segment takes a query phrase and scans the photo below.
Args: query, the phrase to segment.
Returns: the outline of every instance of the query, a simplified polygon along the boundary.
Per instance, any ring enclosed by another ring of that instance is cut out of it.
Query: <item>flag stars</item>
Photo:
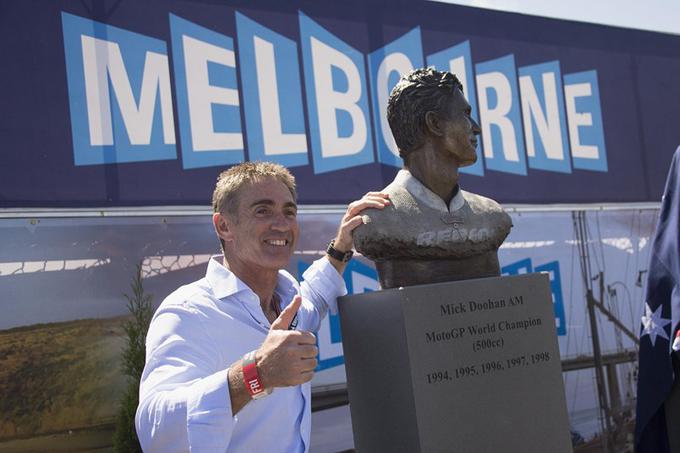
[[[664,327],[672,322],[669,319],[663,318],[661,314],[662,309],[662,305],[659,305],[653,312],[647,301],[645,308],[645,315],[641,316],[642,324],[642,329],[641,338],[646,335],[649,335],[653,347],[655,343],[657,336],[660,336],[668,340],[669,338]]]

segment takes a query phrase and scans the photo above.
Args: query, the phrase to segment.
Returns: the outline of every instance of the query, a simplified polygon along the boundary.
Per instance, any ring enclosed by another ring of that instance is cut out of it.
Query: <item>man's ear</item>
[[[425,115],[425,123],[427,131],[434,136],[439,137],[443,136],[442,123],[440,118],[437,113],[432,111],[428,111]]]
[[[219,238],[226,242],[229,242],[233,240],[233,234],[230,221],[227,216],[220,213],[214,213],[212,218],[215,231]]]

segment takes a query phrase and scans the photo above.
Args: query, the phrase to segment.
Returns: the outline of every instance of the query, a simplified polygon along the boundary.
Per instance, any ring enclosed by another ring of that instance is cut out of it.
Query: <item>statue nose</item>
[[[480,135],[481,133],[481,129],[479,125],[475,120],[471,118],[472,126],[472,130],[475,135]]]

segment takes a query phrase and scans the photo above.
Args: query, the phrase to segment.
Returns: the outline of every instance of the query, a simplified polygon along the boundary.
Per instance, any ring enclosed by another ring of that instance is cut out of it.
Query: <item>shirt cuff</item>
[[[315,261],[303,274],[303,280],[308,283],[313,290],[324,300],[333,314],[337,314],[337,298],[348,294],[344,280],[327,258],[323,257]]]
[[[227,448],[231,439],[235,422],[232,413],[228,382],[228,369],[213,374],[196,382],[190,386],[187,401],[187,432],[191,452],[224,452]]]

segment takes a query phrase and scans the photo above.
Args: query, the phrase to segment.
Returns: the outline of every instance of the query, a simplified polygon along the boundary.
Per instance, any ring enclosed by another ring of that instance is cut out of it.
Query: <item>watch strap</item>
[[[337,260],[345,263],[351,260],[354,253],[352,250],[346,252],[342,252],[338,250],[334,247],[335,243],[335,240],[331,240],[327,246],[326,253],[331,257]]]

